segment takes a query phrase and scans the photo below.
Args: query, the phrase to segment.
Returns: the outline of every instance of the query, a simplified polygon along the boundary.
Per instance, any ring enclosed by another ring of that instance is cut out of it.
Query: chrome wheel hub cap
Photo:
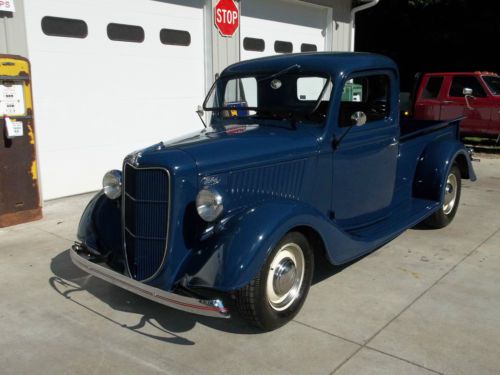
[[[283,311],[293,304],[297,298],[304,279],[305,263],[304,257],[301,248],[296,244],[290,243],[283,246],[276,254],[269,267],[266,288],[267,299],[271,307],[277,311]]]
[[[445,194],[443,208],[443,212],[447,215],[451,213],[455,205],[457,196],[457,190],[458,182],[456,177],[453,173],[448,176],[447,182],[445,188]]]

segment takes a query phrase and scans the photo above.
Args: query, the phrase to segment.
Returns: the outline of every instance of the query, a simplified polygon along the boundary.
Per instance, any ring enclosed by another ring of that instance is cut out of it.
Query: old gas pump
[[[35,134],[31,87],[30,66],[28,60],[19,56],[5,55],[0,55],[0,228],[40,219],[42,215],[38,181],[35,140]]]

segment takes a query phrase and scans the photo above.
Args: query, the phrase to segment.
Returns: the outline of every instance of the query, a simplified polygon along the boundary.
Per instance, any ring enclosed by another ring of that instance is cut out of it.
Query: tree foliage
[[[495,58],[496,53],[492,52],[496,47],[494,42],[500,34],[500,24],[497,19],[500,14],[500,1],[488,2],[484,0],[382,0],[379,5],[359,14],[357,19],[356,50],[386,54],[393,58],[400,66],[403,89],[408,89],[412,86],[413,77],[416,72],[435,71],[456,71],[460,70],[471,71],[479,70],[500,71],[500,61]]]

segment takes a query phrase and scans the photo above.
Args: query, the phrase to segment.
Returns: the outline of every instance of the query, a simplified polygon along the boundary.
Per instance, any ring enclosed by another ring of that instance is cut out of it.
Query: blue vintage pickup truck
[[[78,240],[70,251],[73,262],[87,272],[134,293],[171,307],[212,317],[229,317],[231,305],[250,323],[264,330],[272,330],[286,323],[296,315],[306,299],[316,263],[325,259],[338,266],[373,251],[419,223],[434,228],[443,228],[453,220],[459,204],[462,179],[476,180],[470,155],[459,140],[459,121],[399,122],[399,70],[391,59],[378,55],[346,53],[313,53],[276,56],[237,63],[224,70],[210,91],[203,105],[209,127],[174,141],[162,142],[126,156],[122,170],[109,171],[103,178],[103,189],[90,202],[83,215],[78,230]]]

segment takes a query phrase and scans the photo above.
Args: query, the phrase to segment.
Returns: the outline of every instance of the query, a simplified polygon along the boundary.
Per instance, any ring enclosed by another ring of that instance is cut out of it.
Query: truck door
[[[458,75],[451,78],[450,87],[448,93],[442,103],[441,116],[442,120],[448,120],[463,116],[467,117],[461,123],[461,133],[477,134],[486,133],[491,119],[491,104],[485,89],[483,87],[476,76],[470,76]],[[468,98],[468,105],[463,92],[464,88],[469,88],[473,90],[472,98]]]
[[[488,134],[496,136],[500,141],[500,77],[495,75],[483,75],[482,79],[489,89],[491,101],[491,118],[488,130]]]
[[[337,126],[335,133],[336,140],[333,154],[333,187],[332,208],[336,221],[344,228],[348,229],[368,224],[389,214],[393,197],[399,145],[398,108],[397,97],[398,89],[393,72],[370,72],[351,76],[343,85],[343,93],[338,113]],[[352,116],[362,112],[368,120],[364,126],[352,126]]]

